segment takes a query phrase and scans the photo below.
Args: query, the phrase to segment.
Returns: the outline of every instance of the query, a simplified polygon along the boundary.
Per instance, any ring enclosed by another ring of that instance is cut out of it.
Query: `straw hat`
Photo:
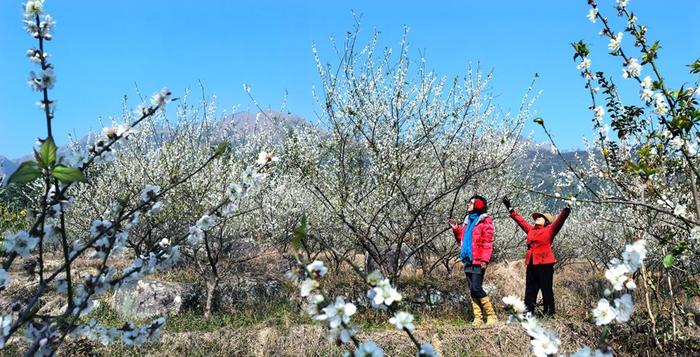
[[[552,215],[550,213],[544,212],[533,212],[532,215],[533,219],[535,219],[535,220],[539,217],[543,217],[547,222],[551,224],[552,223],[554,219]]]

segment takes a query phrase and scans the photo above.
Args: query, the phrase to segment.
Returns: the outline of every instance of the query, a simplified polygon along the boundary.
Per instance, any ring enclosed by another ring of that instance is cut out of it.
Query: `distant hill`
[[[19,159],[12,160],[7,158],[4,156],[0,155],[0,175],[3,179],[0,182],[1,183],[12,173],[15,171],[21,162]]]
[[[246,136],[258,133],[264,128],[277,127],[280,135],[286,129],[302,125],[309,125],[309,121],[302,117],[294,114],[275,111],[266,111],[262,112],[241,112],[224,116],[218,121],[214,122],[212,130],[233,142],[244,140]],[[552,152],[550,146],[527,140],[528,149],[527,155],[523,163],[523,169],[526,169],[535,157],[539,164],[531,176],[535,183],[544,182],[543,189],[548,190],[553,187],[554,178],[551,172],[561,172],[566,170],[565,165],[557,155]],[[10,159],[0,155],[0,175],[4,175],[5,179],[16,170],[21,162],[32,157],[28,155],[15,159]],[[585,151],[571,151],[561,153],[569,162],[576,163],[576,156],[585,154]],[[86,134],[78,140],[78,145],[85,146],[94,139],[94,134]]]

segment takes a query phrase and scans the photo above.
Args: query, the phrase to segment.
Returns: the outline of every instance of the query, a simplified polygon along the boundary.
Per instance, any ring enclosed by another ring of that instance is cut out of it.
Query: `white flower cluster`
[[[608,45],[608,48],[611,53],[615,53],[619,51],[621,46],[621,43],[623,35],[622,33],[617,33],[617,34],[613,39],[612,37]]]
[[[274,163],[279,161],[279,157],[275,156],[272,152],[261,151],[256,162],[259,166],[265,166],[269,164],[270,163]]]
[[[164,248],[157,252],[152,251],[137,258],[132,262],[131,266],[125,269],[122,274],[122,279],[119,283],[119,285],[127,285],[135,283],[145,275],[158,271],[163,271],[171,268],[177,264],[181,258],[180,246],[177,245]]]
[[[352,354],[353,357],[384,357],[384,351],[372,341],[367,341],[359,346]],[[348,352],[344,353],[344,357],[348,357],[352,355]]]
[[[583,72],[584,72],[589,69],[591,64],[591,60],[587,57],[583,57],[580,63],[577,65],[577,69]]]
[[[12,280],[5,270],[5,269],[0,268],[0,290],[7,286]]]
[[[5,232],[4,241],[4,248],[5,252],[11,253],[15,253],[23,258],[28,258],[31,252],[37,245],[40,239],[31,235],[25,231],[21,231],[13,233],[8,232]]]
[[[379,271],[375,271],[367,276],[367,282],[373,287],[367,292],[367,296],[370,300],[372,307],[378,309],[385,309],[396,301],[402,301],[402,296],[396,289],[391,286],[389,279],[384,279]]]
[[[12,325],[12,315],[0,315],[0,349],[4,348],[4,346],[7,336],[9,335],[10,329]]]
[[[621,11],[625,9],[629,0],[616,0],[615,2],[615,6],[617,10]]]
[[[610,268],[605,271],[605,277],[610,282],[613,287],[614,291],[631,290],[635,289],[636,285],[631,276],[641,267],[646,256],[646,242],[643,238],[627,245],[622,255],[622,261],[616,258],[611,261]],[[614,321],[621,323],[629,321],[634,310],[631,293],[626,293],[621,296],[613,300],[614,305],[611,304],[607,297],[601,298],[598,302],[597,306],[591,311],[594,317],[597,325],[607,325]],[[605,295],[611,295],[607,290]]]
[[[668,113],[669,109],[669,107],[663,94],[661,93],[655,93],[654,96],[654,101],[655,113],[661,116],[662,116]]]
[[[531,350],[534,355],[540,357],[544,357],[556,354],[558,352],[561,342],[554,332],[541,326],[535,317],[531,314],[526,312],[526,307],[523,301],[518,297],[510,295],[503,298],[502,301],[506,306],[511,308],[514,313],[509,319],[509,323],[513,321],[513,316],[519,322],[526,332],[531,338]]]
[[[94,220],[91,225],[90,229],[91,237],[96,240],[93,245],[95,252],[94,257],[101,260],[112,254],[118,255],[121,254],[129,238],[127,231],[115,230],[113,222],[106,220]],[[83,248],[79,241],[80,240],[75,240],[70,255],[72,257],[76,255]]]
[[[627,62],[627,67],[623,69],[623,78],[635,78],[639,77],[641,73],[642,67],[638,60],[635,58],[630,58]]]
[[[151,99],[151,103],[156,107],[160,109],[160,108],[164,108],[165,106],[171,99],[172,92],[167,88],[164,88],[152,95]]]
[[[652,89],[653,82],[650,76],[646,76],[641,82],[640,84],[641,88],[640,93],[640,98],[646,102],[647,104],[651,102],[653,97],[654,93]]]
[[[120,341],[129,346],[139,345],[149,340],[157,339],[160,335],[163,327],[165,323],[165,319],[161,317],[151,322],[151,324],[140,327],[136,327],[130,322],[125,326],[119,329],[106,327],[92,319],[86,323],[78,326],[71,331],[70,336],[74,338],[83,337],[100,343],[106,345]]]
[[[396,313],[393,317],[389,319],[389,322],[394,325],[397,329],[401,330],[405,328],[410,331],[414,330],[415,327],[413,323],[414,316],[407,312],[401,311]]]
[[[592,7],[589,11],[587,15],[587,18],[593,23],[595,23],[597,19],[598,11],[599,10],[595,7]]]

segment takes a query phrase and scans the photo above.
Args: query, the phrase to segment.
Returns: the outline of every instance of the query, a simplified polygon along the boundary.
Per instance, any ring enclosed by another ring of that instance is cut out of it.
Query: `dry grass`
[[[301,300],[296,293],[283,286],[282,295],[290,296],[282,302],[251,302],[246,305],[234,306],[237,311],[221,311],[208,321],[200,318],[200,311],[185,311],[183,315],[170,318],[161,341],[134,348],[118,344],[106,347],[85,340],[69,341],[61,350],[61,355],[96,356],[339,356],[344,351],[327,338],[327,332],[321,324],[313,324],[300,309]],[[403,307],[416,315],[416,334],[419,340],[432,343],[442,356],[528,356],[529,339],[520,326],[503,322],[489,329],[473,329],[468,324],[470,309],[467,303],[457,306],[447,303],[440,306],[427,308],[405,301]],[[598,300],[605,285],[600,272],[595,272],[585,263],[573,263],[555,271],[554,287],[558,314],[556,319],[543,321],[544,325],[555,330],[562,341],[560,353],[572,353],[584,344],[594,348],[600,331],[590,320],[590,310],[593,303]],[[360,340],[373,340],[383,347],[388,356],[414,356],[415,349],[406,335],[387,324],[388,316],[384,313],[360,308],[353,320],[361,327]],[[494,285],[496,289],[491,295],[502,321],[506,319],[507,314],[500,301],[503,296],[510,295],[523,296],[525,280],[525,267],[521,261],[491,264],[484,283]],[[400,282],[402,294],[408,297],[427,289],[436,289],[445,294],[469,296],[464,275],[458,268],[448,276],[424,277],[419,269],[403,275]],[[323,289],[330,296],[344,296],[354,301],[364,301],[367,287],[346,265],[339,271],[333,271],[323,280]],[[634,332],[640,327],[632,324],[623,330],[617,329],[609,338],[618,356],[638,355],[648,343],[645,336]],[[270,279],[282,280],[286,262],[279,254],[254,259],[241,271],[241,275]],[[185,272],[171,272],[155,278],[186,283],[191,283],[197,277]],[[111,324],[122,325],[108,310],[100,311]],[[26,289],[14,286],[4,292],[7,296],[24,293]],[[1,350],[0,355],[13,355],[18,345]],[[90,262],[84,262],[83,269],[90,269]]]

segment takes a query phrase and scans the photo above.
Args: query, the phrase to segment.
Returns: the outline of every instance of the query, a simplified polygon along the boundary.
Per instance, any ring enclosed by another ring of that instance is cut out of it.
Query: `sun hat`
[[[535,219],[535,220],[539,217],[543,217],[547,222],[551,224],[552,223],[554,219],[552,215],[550,213],[544,212],[533,212],[532,215],[533,219]]]

